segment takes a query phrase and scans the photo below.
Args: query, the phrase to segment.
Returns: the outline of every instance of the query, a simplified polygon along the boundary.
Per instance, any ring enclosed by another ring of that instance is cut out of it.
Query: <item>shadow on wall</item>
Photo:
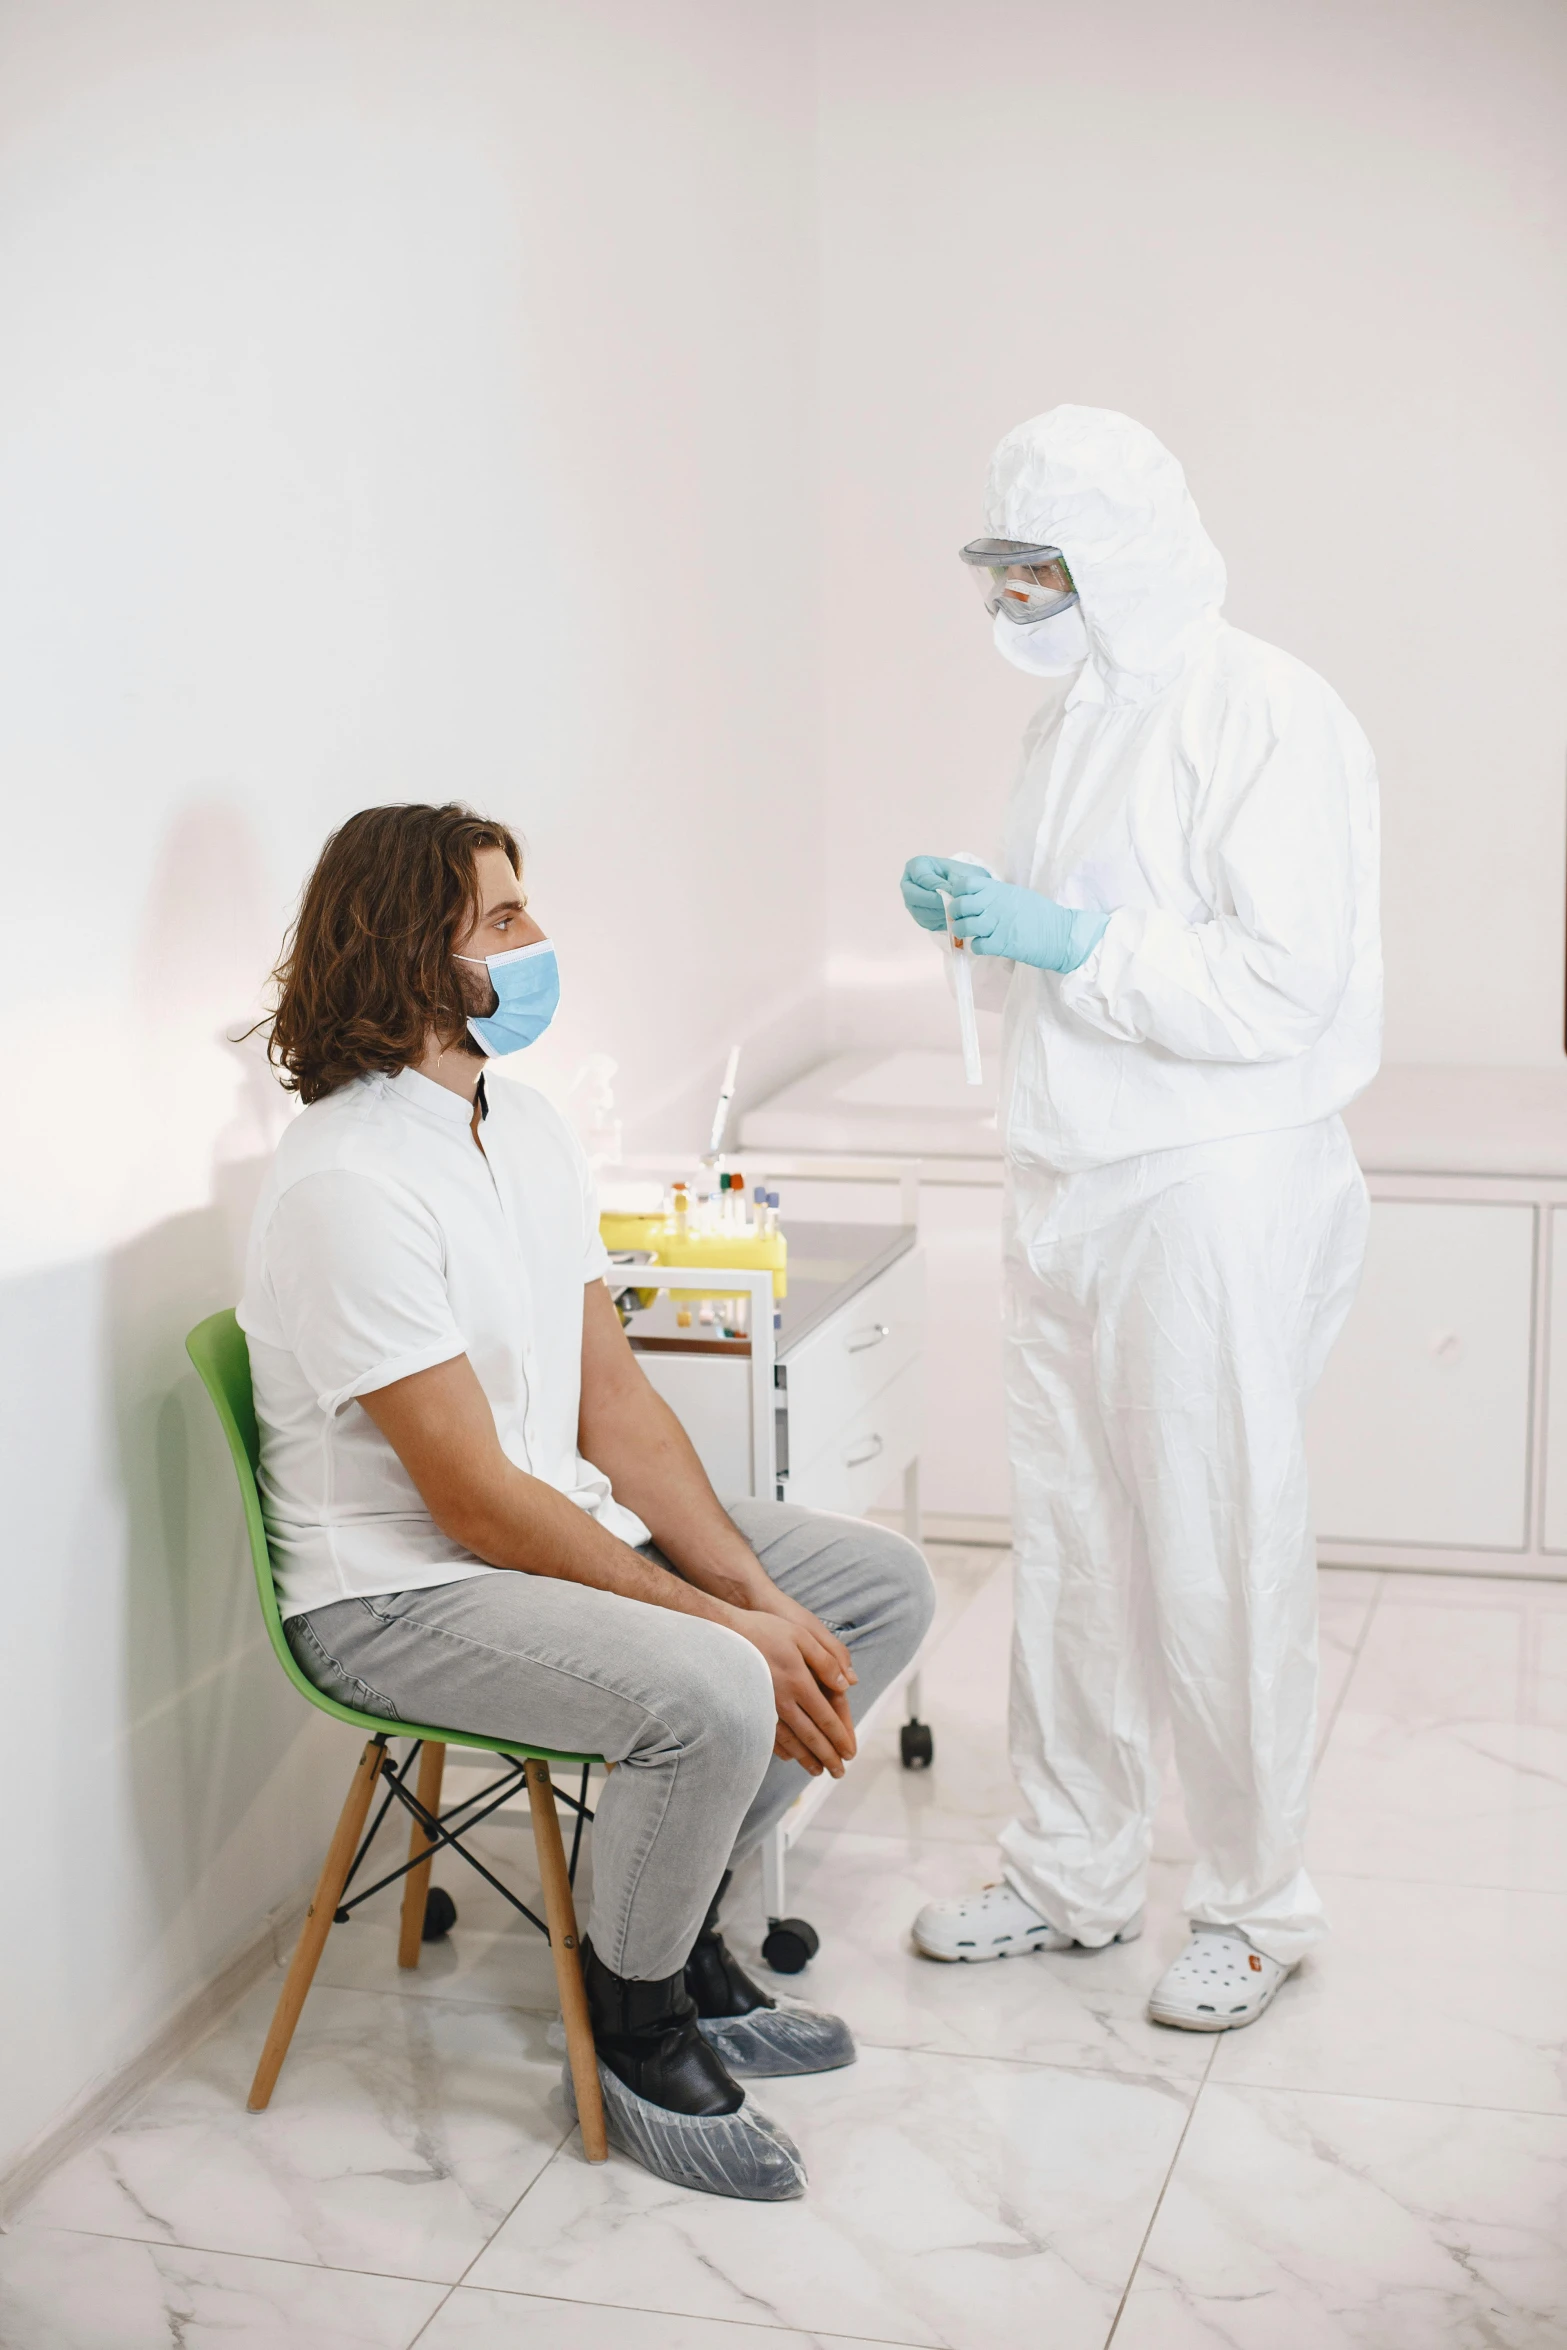
[[[143,1077],[159,1101],[200,1058],[210,1175],[207,1204],[153,1224],[113,1252],[106,1267],[104,1359],[126,1515],[125,1695],[128,1721],[151,1726],[163,1712],[176,1711],[193,1770],[180,1776],[188,1800],[206,1807],[219,1789],[202,1767],[202,1724],[239,1657],[259,1639],[233,1472],[209,1406],[183,1351],[184,1334],[199,1318],[238,1300],[249,1221],[270,1148],[287,1117],[287,1104],[266,1066],[262,1039],[249,1037],[275,948],[258,885],[260,848],[243,812],[208,799],[179,810],[169,828],[149,888],[135,966],[136,1027],[149,1063]],[[158,1820],[144,1814],[156,1837],[196,1831],[196,1819]],[[181,1104],[169,1101],[171,1121],[180,1122]]]
[[[143,1063],[143,1084],[167,1107],[171,1122],[183,1134],[191,1110],[202,1120],[191,1139],[215,1166],[269,1155],[293,1109],[266,1060],[265,1038],[254,1029],[265,1008],[269,975],[282,943],[260,875],[264,856],[246,813],[230,803],[209,798],[192,802],[174,814],[150,881],[134,963],[135,1030]],[[249,1209],[236,1237],[242,1250]]]
[[[272,1785],[309,1717],[271,1658],[260,1619],[235,1477],[217,1420],[184,1352],[184,1334],[199,1319],[239,1294],[236,1228],[244,1225],[264,1161],[218,1169],[219,1197],[210,1208],[173,1219],[115,1253],[106,1272],[104,1335],[123,1498],[123,1706],[129,1738],[127,1787],[146,1895],[180,1945],[169,1952],[176,1973],[239,1940],[256,1919],[255,1892],[267,1887],[273,1900],[307,1869],[319,1846],[319,1820],[301,1834]]]
[[[26,1887],[31,1923],[0,1964],[14,2012],[29,2015],[28,2045],[15,2050],[0,2138],[0,2163],[17,2153],[144,2046],[299,1894],[318,1863],[350,1769],[353,1735],[307,1709],[276,1666],[262,1634],[232,1468],[216,1420],[182,1349],[186,1329],[237,1292],[234,1240],[262,1161],[220,1171],[220,1197],[207,1207],[174,1217],[99,1259],[19,1277],[0,1289],[8,1402],[4,1518],[16,1546],[8,1651],[0,1668],[9,1725],[28,1766],[12,1855],[13,1882]]]
[[[184,808],[172,823],[149,891],[135,987],[144,1030],[158,1057],[194,1044],[228,1070],[228,1115],[211,1132],[209,1204],[155,1224],[112,1253],[105,1283],[105,1364],[125,1511],[124,1707],[131,1730],[129,1792],[147,1894],[184,1948],[170,1952],[176,1972],[210,1970],[211,1956],[245,1937],[261,1910],[293,1888],[315,1859],[340,1774],[332,1757],[346,1739],[305,1711],[272,1660],[260,1620],[235,1476],[219,1426],[183,1349],[193,1323],[239,1298],[250,1219],[272,1148],[292,1112],[253,1029],[278,943],[260,883],[261,849],[242,811],[211,799]],[[326,1764],[320,1813],[299,1783],[301,1733],[314,1730],[308,1745]],[[206,1096],[209,1122],[224,1099],[221,1083]]]
[[[146,1090],[120,1141],[128,1164],[101,1170],[127,1222],[160,1180],[164,1199],[196,1201],[154,1218],[103,1254],[16,1277],[0,1293],[7,1403],[6,1525],[26,1566],[11,1615],[15,1639],[2,1667],[9,1713],[39,1770],[16,1864],[19,1881],[36,1885],[39,1930],[8,1964],[37,2036],[18,2067],[16,2104],[0,2137],[13,2147],[46,2127],[94,2081],[127,2060],[297,1893],[317,1864],[348,1775],[353,1737],[307,1709],[270,1657],[256,1604],[236,1482],[217,1422],[183,1350],[190,1326],[238,1297],[250,1211],[287,1106],[255,1045],[226,1041],[248,1025],[276,943],[258,903],[255,845],[236,813],[203,806],[175,820],[149,899],[147,937],[137,963],[134,1087]],[[116,1123],[72,1118],[72,1149],[113,1151]],[[156,1167],[159,1120],[169,1133],[164,1174]]]

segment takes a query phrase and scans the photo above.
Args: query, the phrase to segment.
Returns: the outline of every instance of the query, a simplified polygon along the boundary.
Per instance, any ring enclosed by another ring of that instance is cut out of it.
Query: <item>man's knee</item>
[[[866,1527],[871,1543],[866,1565],[876,1596],[875,1610],[902,1651],[904,1662],[913,1656],[931,1626],[936,1604],[935,1586],[928,1564],[915,1543],[889,1529]]]
[[[777,1727],[777,1707],[771,1672],[760,1651],[737,1633],[731,1637],[739,1654],[716,1687],[713,1715],[716,1734],[735,1759],[736,1768],[759,1780],[771,1756]]]
[[[759,1650],[739,1634],[717,1625],[694,1624],[676,1686],[667,1689],[657,1710],[665,1716],[684,1751],[712,1753],[733,1775],[759,1778],[771,1753],[776,1727],[776,1711],[771,1674]]]

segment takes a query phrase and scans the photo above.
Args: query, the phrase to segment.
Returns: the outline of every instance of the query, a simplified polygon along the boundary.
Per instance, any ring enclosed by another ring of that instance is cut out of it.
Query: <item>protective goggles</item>
[[[983,537],[967,544],[960,550],[960,560],[970,568],[988,613],[1002,615],[1022,626],[1053,616],[1077,600],[1066,561],[1057,547]]]

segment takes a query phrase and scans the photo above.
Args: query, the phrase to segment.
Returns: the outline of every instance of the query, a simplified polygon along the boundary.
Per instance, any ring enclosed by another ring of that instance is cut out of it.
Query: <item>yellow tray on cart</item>
[[[646,1250],[660,1268],[698,1271],[704,1267],[771,1271],[774,1303],[787,1296],[787,1239],[782,1233],[745,1236],[733,1233],[677,1234],[673,1219],[664,1215],[607,1213],[600,1217],[601,1238],[609,1251]],[[695,1287],[671,1291],[675,1297],[698,1297],[720,1293]]]

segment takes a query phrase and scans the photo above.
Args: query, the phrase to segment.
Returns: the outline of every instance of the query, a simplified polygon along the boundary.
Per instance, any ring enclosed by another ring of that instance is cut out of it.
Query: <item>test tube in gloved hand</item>
[[[965,942],[954,936],[950,894],[942,890],[941,894],[949,945],[954,958],[952,966],[966,1079],[970,1086],[982,1085],[983,1077],[973,990],[972,961]],[[948,864],[970,864],[988,873],[989,868],[978,858],[963,854],[950,857]]]

